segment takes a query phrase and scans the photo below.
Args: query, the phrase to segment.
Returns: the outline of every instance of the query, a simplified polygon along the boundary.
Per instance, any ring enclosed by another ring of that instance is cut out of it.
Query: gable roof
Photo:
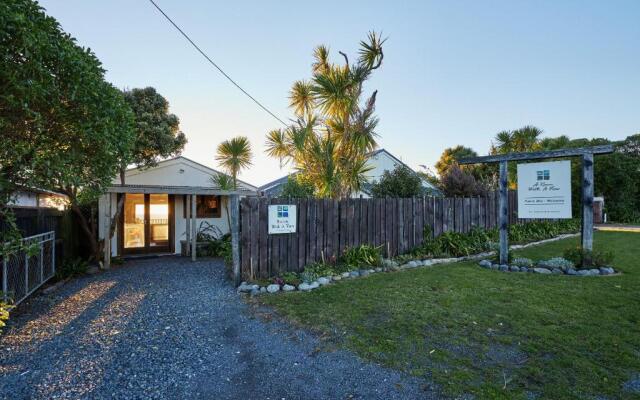
[[[153,167],[145,168],[132,167],[125,171],[126,177],[133,177],[147,173],[151,171],[155,171],[180,164],[186,165],[207,175],[217,175],[221,174],[224,175],[224,173],[188,158],[183,156],[178,156],[176,157],[160,161]],[[256,186],[244,181],[237,179],[238,183],[243,186],[245,186],[245,189],[254,190],[258,189]],[[113,183],[115,184],[119,184],[119,179],[116,178]],[[184,186],[190,186],[189,184]]]

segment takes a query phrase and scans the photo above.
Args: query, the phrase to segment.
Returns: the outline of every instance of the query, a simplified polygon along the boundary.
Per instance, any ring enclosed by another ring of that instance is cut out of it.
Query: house
[[[371,197],[370,186],[373,182],[379,181],[385,171],[391,171],[400,165],[404,166],[412,170],[409,166],[385,149],[380,149],[369,153],[368,165],[373,168],[367,173],[367,177],[369,184],[362,188],[362,190],[353,194],[352,197],[362,197],[366,198]],[[283,189],[283,185],[287,182],[289,175],[287,175],[264,185],[258,188],[258,191],[266,196],[273,197],[279,196]],[[436,193],[440,192],[430,183],[423,179],[423,186],[427,192]]]
[[[7,204],[11,207],[36,208],[53,208],[63,210],[68,205],[69,201],[68,197],[64,194],[48,190],[36,188],[21,188],[14,193],[12,200]]]
[[[115,234],[111,240],[111,256],[123,256],[139,254],[181,253],[183,242],[188,244],[194,233],[210,226],[224,234],[230,231],[227,215],[230,195],[249,196],[257,195],[257,187],[238,180],[238,189],[234,191],[223,190],[214,184],[212,178],[220,172],[182,156],[159,162],[155,167],[144,169],[132,168],[125,172],[125,185],[121,185],[119,178],[115,178],[112,185],[99,200],[99,238],[104,239],[109,228],[109,219],[115,215],[119,198],[124,197],[124,206],[117,225]],[[195,215],[190,211],[195,209]]]

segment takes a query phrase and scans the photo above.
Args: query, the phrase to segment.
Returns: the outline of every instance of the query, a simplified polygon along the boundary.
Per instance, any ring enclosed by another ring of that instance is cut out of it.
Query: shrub
[[[294,272],[287,272],[283,274],[282,274],[281,278],[285,285],[286,284],[292,285],[294,286],[298,286],[301,282],[301,280],[298,274]]]
[[[561,257],[556,257],[548,260],[540,261],[539,264],[541,267],[550,268],[550,269],[557,268],[565,271],[569,269],[574,267],[573,262]]]
[[[309,283],[314,281],[319,278],[318,274],[312,271],[309,271],[305,270],[300,274],[300,278],[302,282],[304,282]]]
[[[379,266],[382,260],[381,251],[380,252],[382,246],[376,247],[364,244],[359,246],[345,249],[343,254],[339,260],[339,264],[342,264],[347,267],[351,268],[355,267],[356,268],[363,265],[372,266]]]
[[[419,175],[404,165],[399,165],[392,171],[385,171],[378,182],[374,182],[371,186],[371,192],[373,197],[380,198],[390,197],[397,198],[409,198],[424,195],[424,189],[422,185],[422,180]]]
[[[57,268],[55,276],[57,280],[61,280],[69,278],[86,273],[88,268],[88,264],[84,259],[77,258],[73,260],[68,260],[64,262],[61,266]]]
[[[316,262],[305,266],[304,271],[317,275],[317,277],[335,275],[335,270],[331,266],[320,262]]]
[[[585,260],[591,260],[590,264],[598,267],[603,266],[607,266],[611,264],[614,258],[614,252],[597,249],[592,250],[594,251],[584,250],[580,246],[566,249],[563,254],[564,258],[571,261],[575,266],[579,268],[583,266]]]
[[[9,320],[9,310],[13,307],[7,303],[3,301],[0,301],[0,333],[2,332],[2,328],[6,326],[5,321]],[[0,295],[2,295],[2,292],[0,292]]]
[[[533,266],[533,262],[531,259],[527,258],[515,258],[512,262],[513,265],[520,267],[525,267],[529,268]]]

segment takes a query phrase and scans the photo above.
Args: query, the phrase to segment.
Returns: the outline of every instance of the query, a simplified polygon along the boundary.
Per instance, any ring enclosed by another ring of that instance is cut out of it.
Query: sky
[[[640,1],[551,1],[330,1],[253,1],[155,0],[170,17],[232,78],[284,121],[294,116],[288,106],[288,93],[293,81],[310,78],[313,47],[324,43],[331,48],[333,61],[342,61],[337,51],[345,51],[355,60],[359,43],[372,29],[389,38],[384,47],[384,64],[365,85],[366,95],[378,89],[376,111],[380,121],[377,131],[379,144],[417,170],[422,165],[432,166],[445,148],[461,144],[486,155],[495,133],[531,124],[543,129],[545,136],[604,137],[617,141],[640,131]],[[189,141],[182,155],[216,169],[215,150],[220,142],[238,135],[248,136],[254,151],[254,165],[239,177],[258,186],[286,174],[277,161],[263,154],[266,133],[282,125],[250,100],[201,57],[147,0],[47,0],[39,2],[81,45],[92,49],[105,66],[107,80],[121,88],[154,86],[170,103],[170,111],[176,114]]]

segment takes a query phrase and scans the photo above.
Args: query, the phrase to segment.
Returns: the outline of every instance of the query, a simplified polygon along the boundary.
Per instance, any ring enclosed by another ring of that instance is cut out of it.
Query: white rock
[[[280,291],[280,285],[276,284],[271,284],[267,286],[266,290],[270,293],[275,293],[279,291]]]
[[[340,275],[334,275],[333,277],[332,275],[332,280],[337,281],[341,280],[342,278],[342,276]]]
[[[313,282],[309,284],[307,283],[301,283],[298,287],[299,290],[304,291],[309,291],[319,287],[319,286],[318,282],[314,282],[316,281]]]
[[[317,279],[318,284],[319,284],[323,286],[329,284],[331,280],[329,278],[325,277],[321,277]]]
[[[284,286],[283,284],[282,290],[286,292],[293,291],[295,290],[295,287],[291,285],[287,284],[285,284]]]
[[[347,278],[351,275],[350,274],[349,272],[345,272],[341,274],[341,277],[343,278]]]

